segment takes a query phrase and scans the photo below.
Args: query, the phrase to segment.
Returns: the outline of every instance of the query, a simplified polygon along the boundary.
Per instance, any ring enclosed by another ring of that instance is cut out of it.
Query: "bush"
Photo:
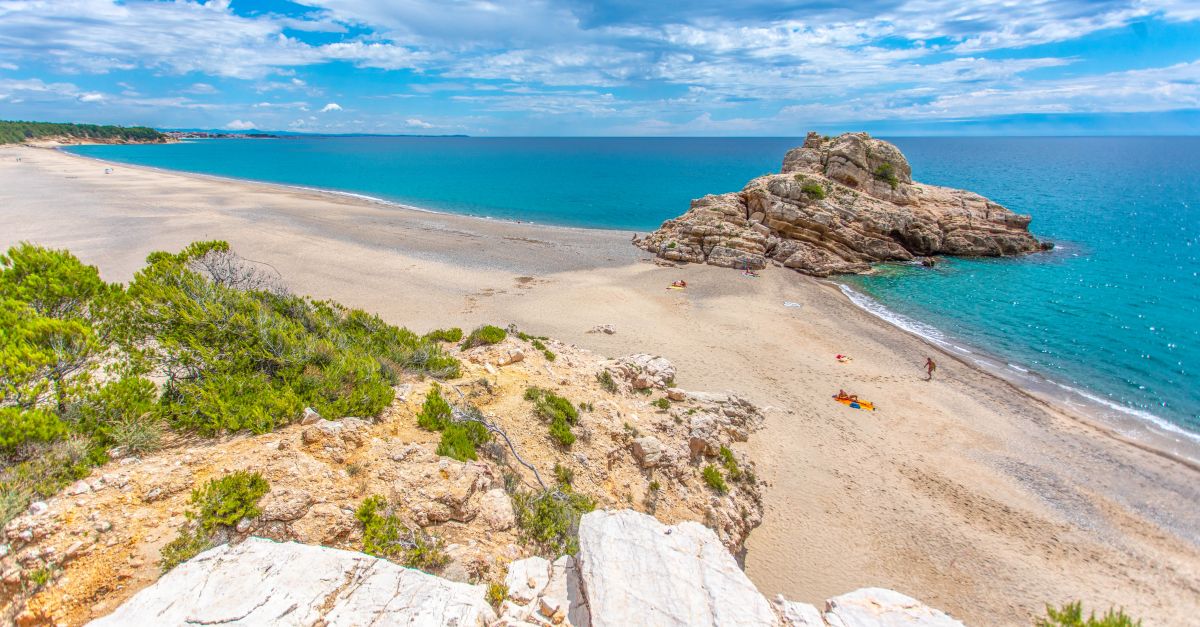
[[[80,424],[79,428],[104,445],[124,446],[130,452],[135,454],[156,450],[161,439],[162,423],[156,411],[157,389],[151,381],[137,376],[126,376],[105,385],[96,392],[84,398],[79,407]]]
[[[477,460],[476,447],[480,446],[490,440],[490,433],[481,423],[470,421],[448,423],[442,432],[442,437],[436,450],[438,456],[447,456],[460,461]]]
[[[208,481],[204,486],[193,491],[190,498],[191,508],[185,513],[192,525],[181,528],[176,538],[162,548],[160,552],[160,565],[163,572],[167,572],[179,564],[212,547],[221,530],[232,528],[241,520],[255,518],[261,513],[257,506],[259,501],[270,489],[267,481],[257,472],[238,471],[226,476]]]
[[[257,472],[238,471],[217,479],[210,480],[201,488],[193,491],[189,502],[198,509],[188,513],[188,517],[196,521],[200,530],[211,533],[223,526],[233,528],[240,520],[255,518],[261,513],[257,506],[258,501],[269,491],[269,483]]]
[[[508,589],[506,585],[496,582],[490,582],[487,587],[487,591],[485,597],[487,601],[493,608],[498,610],[500,606],[506,599],[508,595]]]
[[[651,404],[661,410],[668,410],[671,406],[669,399],[664,397],[656,400]]]
[[[888,183],[893,190],[898,186],[899,180],[891,163],[884,162],[878,166],[874,172],[875,178],[882,180]]]
[[[549,431],[551,438],[564,447],[570,447],[577,438],[571,430],[571,425],[576,424],[579,416],[578,411],[568,400],[551,392],[534,387],[530,387],[525,391],[524,399],[534,401],[536,414],[550,422]]]
[[[572,486],[574,477],[574,471],[570,468],[557,463],[556,463],[553,470],[557,482],[561,488],[568,489]]]
[[[87,476],[92,466],[102,463],[105,459],[103,451],[92,446],[87,439],[77,436],[70,436],[53,442],[42,444],[26,443],[25,460],[0,466],[0,527],[24,510],[34,497],[44,498],[52,496],[71,482]]]
[[[719,470],[714,465],[707,465],[702,472],[702,477],[707,485],[719,494],[724,494],[728,492],[728,487]]]
[[[1123,610],[1114,610],[1110,608],[1105,614],[1097,618],[1094,611],[1090,613],[1087,619],[1083,618],[1082,602],[1069,603],[1057,609],[1047,605],[1047,617],[1040,619],[1035,623],[1037,627],[1140,627],[1141,620],[1135,620],[1129,616]]]
[[[518,492],[512,496],[514,513],[523,541],[534,545],[545,558],[553,559],[563,554],[574,554],[578,552],[578,527],[580,516],[595,509],[595,502],[589,497],[574,492],[548,491],[543,493]]]
[[[53,412],[37,409],[23,409],[16,407],[1,407],[0,412],[0,455],[12,455],[20,448],[32,443],[44,443],[54,441],[66,435],[67,427]]]
[[[719,450],[719,456],[728,474],[729,480],[737,481],[741,479],[743,474],[738,465],[732,451],[727,447],[722,445]]]
[[[496,344],[506,339],[507,333],[504,329],[491,325],[484,325],[473,330],[461,344],[461,348],[465,350],[479,346]]]
[[[450,423],[452,412],[450,405],[442,396],[440,386],[433,384],[426,396],[422,408],[417,417],[418,425],[423,429],[430,431],[441,431]]]
[[[826,192],[824,187],[815,181],[810,181],[805,183],[801,187],[801,191],[811,198],[818,200],[826,199]]]
[[[407,527],[393,514],[388,511],[387,501],[384,497],[376,495],[365,499],[356,512],[356,517],[363,526],[363,552],[375,556],[399,561],[409,567],[428,571],[439,568],[449,561],[440,538],[426,533],[422,530],[412,530]]]
[[[615,393],[618,391],[618,387],[610,372],[607,369],[600,372],[596,375],[597,380],[603,389],[611,393]]]
[[[463,332],[461,328],[453,327],[448,329],[437,329],[426,334],[422,339],[428,342],[438,342],[455,343],[461,341],[463,336]]]

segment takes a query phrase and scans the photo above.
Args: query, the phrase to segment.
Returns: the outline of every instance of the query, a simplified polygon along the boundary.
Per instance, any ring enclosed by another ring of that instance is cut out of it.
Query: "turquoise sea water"
[[[1053,252],[1016,259],[947,261],[933,270],[906,265],[883,266],[877,275],[842,279],[856,292],[867,294],[893,314],[922,322],[921,331],[989,352],[1015,372],[1032,371],[1128,411],[1200,432],[1200,143],[1200,138],[898,138],[893,140],[909,158],[918,181],[974,190],[1033,218],[1032,231],[1058,245]],[[345,138],[273,140],[213,140],[158,146],[80,146],[71,151],[108,160],[358,193],[437,210],[557,224],[645,231],[686,210],[691,197],[739,189],[751,177],[777,170],[785,150],[799,143],[798,139]]]

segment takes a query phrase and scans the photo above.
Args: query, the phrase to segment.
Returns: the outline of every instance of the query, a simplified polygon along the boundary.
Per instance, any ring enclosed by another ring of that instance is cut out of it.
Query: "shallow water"
[[[884,265],[874,276],[845,278],[847,285],[884,305],[883,316],[903,316],[963,348],[981,347],[1018,378],[1038,374],[1145,418],[1151,415],[1200,432],[1200,202],[1200,138],[900,138],[893,140],[908,156],[918,181],[974,190],[1019,212],[1033,214],[1033,233],[1056,242],[1055,251],[1017,259],[948,260],[931,270],[909,265]],[[784,138],[723,139],[671,138],[309,138],[280,140],[211,140],[167,145],[74,147],[79,154],[145,165],[357,193],[437,210],[545,223],[646,231],[686,210],[690,198],[739,189],[752,177],[777,170],[784,152],[801,140]]]

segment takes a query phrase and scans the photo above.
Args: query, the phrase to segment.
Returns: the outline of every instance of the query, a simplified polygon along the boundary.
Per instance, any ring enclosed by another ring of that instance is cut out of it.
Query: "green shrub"
[[[572,425],[577,424],[579,416],[577,408],[567,399],[547,390],[534,387],[526,388],[524,399],[534,402],[537,415],[546,420],[553,422],[559,420]]]
[[[561,446],[569,448],[576,440],[576,436],[571,430],[570,425],[564,421],[556,419],[549,425],[549,434],[553,440],[557,442]]]
[[[879,165],[874,172],[875,178],[887,182],[892,189],[894,189],[898,186],[899,180],[891,163],[884,162]]]
[[[677,242],[673,241],[672,241],[668,243],[667,248],[669,249],[673,249],[677,248]]]
[[[52,412],[39,409],[23,409],[16,407],[0,407],[0,454],[9,455],[15,452],[19,447],[36,442],[47,443],[58,439],[67,434],[67,426]]]
[[[618,391],[618,387],[610,372],[607,369],[600,372],[596,375],[597,380],[603,389],[611,393],[615,393]]]
[[[724,494],[728,492],[728,487],[719,470],[714,465],[707,465],[702,472],[702,477],[707,485],[719,494]]]
[[[414,531],[405,526],[396,516],[388,511],[387,501],[384,497],[376,495],[366,498],[356,511],[356,517],[363,526],[363,553],[398,561],[409,567],[428,571],[439,568],[449,562],[449,556],[445,552],[442,540],[419,529]]]
[[[738,465],[732,451],[727,447],[722,445],[719,450],[719,456],[727,472],[729,479],[733,481],[737,481],[741,479],[743,474]]]
[[[533,545],[545,557],[552,559],[564,554],[574,554],[578,552],[578,527],[580,516],[595,509],[595,502],[587,496],[572,492],[551,491],[539,493],[519,491],[512,496],[515,517],[523,541]]]
[[[826,199],[826,192],[824,187],[815,181],[809,181],[801,185],[801,191],[811,198],[818,200]]]
[[[669,409],[671,405],[669,399],[664,397],[656,400],[651,403],[651,404],[659,409],[664,411]]]
[[[661,488],[661,483],[656,480],[649,482],[648,488],[650,492],[658,492]]]
[[[461,328],[455,327],[447,329],[437,329],[426,334],[422,339],[428,342],[437,342],[456,343],[462,340],[463,332]]]
[[[189,518],[197,521],[200,530],[210,533],[223,526],[234,527],[240,520],[255,518],[261,513],[257,506],[258,502],[269,490],[269,483],[257,472],[238,471],[217,479],[210,480],[202,487],[192,492],[190,502],[196,509],[188,514]]]
[[[507,333],[504,329],[491,325],[484,325],[473,330],[461,344],[461,348],[465,350],[479,346],[496,344],[502,341],[507,337]]]
[[[1126,614],[1123,609],[1115,610],[1111,608],[1103,615],[1098,618],[1093,610],[1085,620],[1083,616],[1082,603],[1077,601],[1063,605],[1059,610],[1047,605],[1047,617],[1039,619],[1035,623],[1037,627],[1140,627],[1141,619],[1135,620]]]
[[[440,386],[435,383],[431,387],[425,398],[422,408],[417,417],[418,425],[423,429],[430,431],[441,431],[450,423],[452,412],[450,405],[442,396]]]
[[[442,432],[442,436],[436,451],[439,456],[447,456],[460,461],[477,460],[476,447],[480,446],[490,440],[490,433],[481,423],[470,421],[448,423]]]
[[[212,547],[211,536],[199,529],[186,529],[181,529],[178,536],[160,550],[160,569],[165,573],[184,562]]]
[[[140,376],[126,376],[108,383],[82,400],[79,407],[79,429],[89,434],[101,444],[125,447],[129,453],[138,454],[155,450],[161,441],[162,422],[156,410],[158,391],[152,382]]]
[[[574,471],[569,467],[556,463],[553,470],[557,483],[561,488],[568,489],[572,486],[574,478]]]
[[[77,436],[69,436],[53,442],[44,444],[27,443],[24,448],[29,449],[26,460],[0,465],[0,527],[24,510],[34,497],[46,498],[54,495],[71,482],[87,476],[93,466],[103,462],[105,457],[102,449],[92,446],[87,439]]]

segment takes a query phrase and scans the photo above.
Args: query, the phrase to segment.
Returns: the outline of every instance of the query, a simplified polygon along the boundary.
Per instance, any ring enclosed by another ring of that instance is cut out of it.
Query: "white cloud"
[[[100,93],[91,92],[89,93],[83,93],[78,96],[78,101],[86,103],[99,102],[104,100],[104,95]]]
[[[422,120],[415,118],[410,118],[405,121],[407,126],[414,128],[429,129],[435,126]]]
[[[251,130],[256,128],[256,126],[253,122],[237,119],[226,124],[224,128],[228,130],[239,131]]]
[[[202,82],[193,83],[193,84],[184,91],[187,93],[201,95],[214,94],[220,92],[217,88],[210,84]]]
[[[329,112],[342,111],[343,109],[339,104],[330,102],[326,105],[319,111],[323,113]]]
[[[15,71],[19,69],[18,66],[12,63],[0,61],[0,70],[6,70]]]

